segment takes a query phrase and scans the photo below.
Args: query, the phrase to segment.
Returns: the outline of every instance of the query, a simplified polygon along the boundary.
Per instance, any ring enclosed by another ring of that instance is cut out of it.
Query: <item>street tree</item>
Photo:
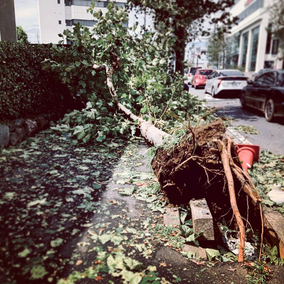
[[[23,29],[21,26],[17,26],[17,34],[18,42],[19,42],[27,44],[29,43],[28,39],[28,35],[27,34]]]
[[[175,59],[176,63],[175,70],[183,74],[184,64],[185,48],[187,43],[194,40],[199,36],[209,35],[212,30],[208,25],[213,26],[218,28],[218,24],[222,24],[222,29],[230,30],[238,17],[230,17],[228,10],[234,4],[235,0],[223,0],[219,1],[209,0],[205,0],[201,1],[197,0],[186,1],[182,0],[171,0],[173,1],[163,0],[156,1],[150,0],[128,0],[128,2],[130,9],[135,7],[146,13],[153,15],[155,29],[163,33],[170,32],[175,39],[175,43],[172,47],[175,55]],[[216,13],[220,11],[223,13]]]
[[[230,55],[230,48],[229,50],[230,44],[230,40],[227,35],[226,33],[221,30],[220,31],[216,32],[218,31],[213,32],[212,36],[209,38],[207,48],[207,56],[209,60],[210,63],[217,66],[217,68],[222,67],[222,68],[226,68],[227,62],[229,60],[227,60]]]
[[[284,57],[284,0],[278,0],[269,7],[270,17],[270,23],[268,28],[268,32],[272,34],[274,38],[279,40],[279,48],[280,54],[279,59],[283,59]]]

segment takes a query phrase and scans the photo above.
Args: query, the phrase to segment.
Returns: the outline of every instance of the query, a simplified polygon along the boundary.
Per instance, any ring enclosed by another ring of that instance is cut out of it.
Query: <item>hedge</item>
[[[8,120],[35,116],[44,113],[48,114],[55,113],[59,116],[68,110],[74,108],[74,101],[66,86],[58,80],[57,76],[50,70],[42,70],[42,61],[46,58],[53,58],[50,51],[51,45],[35,45],[18,43],[4,42],[0,42],[0,120]]]

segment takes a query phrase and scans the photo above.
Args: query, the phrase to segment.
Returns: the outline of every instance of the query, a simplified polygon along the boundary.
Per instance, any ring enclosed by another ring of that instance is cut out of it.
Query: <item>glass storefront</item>
[[[244,69],[246,65],[247,52],[248,46],[248,37],[249,33],[248,32],[244,34],[243,33],[242,40],[243,40],[242,45],[242,50],[241,65]]]
[[[251,51],[250,70],[248,71],[255,71],[257,55],[258,44],[259,40],[259,27],[256,27],[256,28],[252,30],[252,46]]]

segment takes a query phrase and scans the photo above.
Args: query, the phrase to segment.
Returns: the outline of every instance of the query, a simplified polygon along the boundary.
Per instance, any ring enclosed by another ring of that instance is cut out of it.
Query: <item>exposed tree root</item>
[[[220,151],[224,169],[228,184],[228,188],[230,197],[230,201],[232,209],[238,225],[240,234],[239,233],[240,242],[238,258],[238,262],[243,262],[244,260],[245,237],[245,227],[240,213],[238,208],[234,184],[234,180],[231,169],[229,160],[230,156],[227,151],[226,146],[224,142],[219,140],[218,143],[219,147],[219,151]]]

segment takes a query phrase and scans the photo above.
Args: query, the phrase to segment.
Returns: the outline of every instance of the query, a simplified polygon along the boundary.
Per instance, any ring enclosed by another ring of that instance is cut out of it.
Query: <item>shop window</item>
[[[252,30],[252,41],[251,56],[250,67],[250,71],[255,71],[257,55],[258,46],[259,38],[259,27],[258,27]]]
[[[280,39],[274,39],[272,43],[272,53],[273,55],[278,54],[279,40]]]
[[[271,25],[272,24],[269,24],[268,29],[267,35],[266,50],[266,54],[270,54],[271,44],[272,35],[270,31]]]
[[[242,53],[241,66],[244,67],[246,66],[247,48],[248,50],[248,32],[246,33],[242,36],[243,40]]]

